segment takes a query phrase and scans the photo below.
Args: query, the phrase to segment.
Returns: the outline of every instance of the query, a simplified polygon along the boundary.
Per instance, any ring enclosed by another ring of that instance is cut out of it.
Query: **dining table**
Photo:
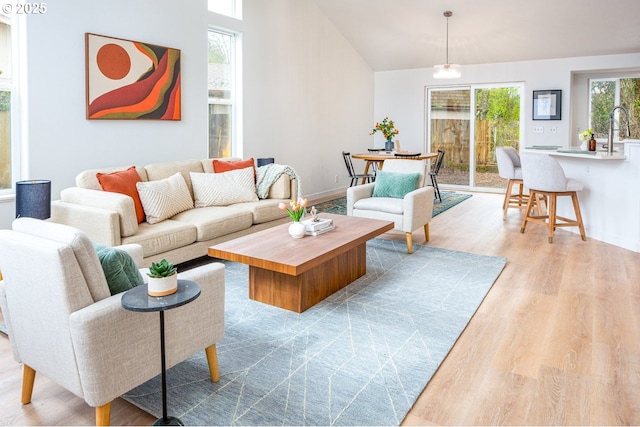
[[[437,157],[439,153],[421,153],[415,156],[409,157],[396,157],[394,152],[379,151],[377,152],[357,153],[350,156],[354,159],[365,160],[365,166],[364,175],[368,174],[370,167],[375,163],[380,171],[382,170],[384,161],[392,159],[411,160],[429,160]],[[365,184],[365,178],[361,183]],[[407,154],[405,153],[399,153],[400,154]]]

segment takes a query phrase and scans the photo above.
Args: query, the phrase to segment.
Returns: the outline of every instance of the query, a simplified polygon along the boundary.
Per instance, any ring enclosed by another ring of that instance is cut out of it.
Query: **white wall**
[[[348,185],[346,169],[341,155],[341,151],[363,152],[372,144],[369,134],[373,118],[373,71],[327,19],[311,0],[244,0],[245,30],[243,37],[245,56],[244,116],[245,120],[244,132],[245,156],[274,157],[278,163],[292,165],[303,178],[303,193],[307,196],[331,194]],[[339,183],[335,183],[335,175],[340,176]]]
[[[52,199],[57,199],[61,189],[74,185],[75,175],[83,169],[95,167],[143,164],[180,158],[200,158],[206,156],[207,120],[207,67],[195,58],[207,58],[206,23],[206,1],[150,0],[133,2],[125,0],[96,1],[66,0],[48,5],[46,14],[29,16],[26,24],[27,46],[27,73],[20,76],[29,85],[26,101],[26,131],[20,136],[28,149],[23,162],[22,179],[50,179],[52,183]],[[182,121],[133,120],[129,121],[85,120],[85,36],[87,32],[144,42],[181,49],[181,61]],[[14,203],[2,203],[0,227],[8,228],[15,213]]]
[[[522,137],[521,146],[530,145],[559,145],[563,146],[578,145],[576,127],[585,128],[588,120],[587,114],[572,114],[572,90],[576,87],[572,83],[573,73],[591,71],[613,69],[619,70],[640,68],[640,54],[617,55],[518,62],[479,65],[462,67],[462,78],[454,80],[435,80],[432,76],[433,72],[432,68],[382,72],[375,73],[375,118],[380,119],[386,116],[394,119],[401,132],[399,136],[403,149],[421,151],[425,149],[425,88],[444,85],[459,86],[474,84],[513,82],[523,82],[525,87],[525,133]],[[532,121],[532,90],[562,90],[562,119],[558,121]],[[544,127],[544,134],[534,134],[532,130],[534,125]],[[557,134],[550,134],[548,130],[552,126],[557,127]],[[376,145],[382,145],[382,137],[376,137]]]
[[[244,0],[244,21],[239,22],[207,12],[206,0],[93,0],[66,0],[49,5],[46,15],[29,16],[27,24],[28,66],[27,132],[22,136],[28,148],[23,179],[52,179],[52,199],[58,199],[60,190],[73,185],[77,173],[86,168],[153,163],[178,159],[207,157],[207,27],[217,25],[243,32],[244,56],[244,157],[275,157],[277,162],[292,165],[302,177],[305,196],[332,194],[349,184],[340,152],[344,149],[364,151],[371,141],[368,132],[373,117],[373,72],[310,0]],[[182,121],[89,121],[85,119],[85,69],[84,36],[87,32],[156,44],[181,49],[182,91]],[[0,204],[0,228],[9,228],[15,214],[15,204],[10,201]],[[334,175],[341,175],[340,183],[334,183]]]

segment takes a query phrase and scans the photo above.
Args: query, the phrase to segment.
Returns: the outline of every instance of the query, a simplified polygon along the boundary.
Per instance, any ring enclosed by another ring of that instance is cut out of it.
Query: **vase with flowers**
[[[288,204],[283,202],[279,203],[279,208],[287,212],[290,217],[294,222],[290,225],[288,230],[290,235],[294,238],[300,238],[304,237],[306,233],[306,226],[300,222],[301,219],[304,215],[307,204],[307,199],[303,198],[299,198],[296,200],[291,200]]]
[[[385,151],[392,151],[394,147],[393,137],[399,134],[399,130],[395,126],[394,121],[389,119],[390,118],[386,117],[380,122],[376,122],[375,126],[370,133],[372,135],[379,131],[382,133],[386,140],[385,147]]]
[[[578,137],[581,142],[580,149],[584,151],[587,151],[589,146],[589,140],[592,138],[593,134],[593,130],[590,128],[588,128],[583,131],[579,133]]]

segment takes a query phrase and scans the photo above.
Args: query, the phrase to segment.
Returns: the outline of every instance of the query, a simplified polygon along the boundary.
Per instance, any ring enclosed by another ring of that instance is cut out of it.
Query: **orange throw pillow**
[[[253,157],[248,159],[237,161],[228,161],[213,159],[213,169],[215,173],[220,173],[229,171],[234,170],[247,168],[252,166],[254,173],[254,180],[256,177],[256,173],[255,166]]]
[[[98,173],[95,175],[104,191],[120,193],[121,194],[127,195],[133,198],[138,223],[144,222],[145,218],[144,212],[137,189],[136,183],[142,181],[134,166],[133,166],[125,170],[108,174]]]

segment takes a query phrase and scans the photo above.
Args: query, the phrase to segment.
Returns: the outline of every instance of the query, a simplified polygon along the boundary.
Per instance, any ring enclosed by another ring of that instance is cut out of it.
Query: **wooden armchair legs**
[[[207,359],[212,382],[218,382],[220,377],[219,372],[216,348],[215,343],[205,349]],[[106,426],[110,425],[110,409],[111,401],[101,406],[96,407],[96,426]],[[24,381],[23,384],[23,400],[25,395]],[[31,390],[33,387],[33,377],[31,380]],[[35,376],[35,371],[33,371],[33,375]],[[25,374],[26,376],[26,369]]]
[[[36,371],[24,363],[23,368],[22,394],[21,399],[22,404],[29,404],[31,401],[35,379]],[[216,345],[214,344],[205,349],[205,351],[209,368],[212,382],[218,382],[220,378],[219,371],[216,347]],[[96,426],[106,426],[110,425],[110,413],[111,401],[95,408]]]
[[[27,365],[25,363],[23,366],[23,372],[22,393],[21,400],[22,404],[27,404],[31,402],[32,395],[34,384],[35,379],[36,371]]]
[[[218,382],[220,378],[219,373],[218,361],[217,356],[216,345],[212,344],[205,349],[208,364],[210,372],[211,382]]]
[[[23,366],[23,376],[21,400],[22,404],[28,404],[31,402],[32,396],[36,373],[36,371],[29,366],[25,364]],[[106,426],[110,425],[110,408],[111,402],[95,408],[96,420],[96,426]]]
[[[407,231],[406,236],[407,248],[407,252],[412,255],[412,233]],[[430,237],[429,232],[429,225],[428,223],[424,225],[425,240],[428,242]]]
[[[111,402],[106,403],[106,404],[99,406],[95,408],[96,422],[96,426],[110,426],[110,408]]]

